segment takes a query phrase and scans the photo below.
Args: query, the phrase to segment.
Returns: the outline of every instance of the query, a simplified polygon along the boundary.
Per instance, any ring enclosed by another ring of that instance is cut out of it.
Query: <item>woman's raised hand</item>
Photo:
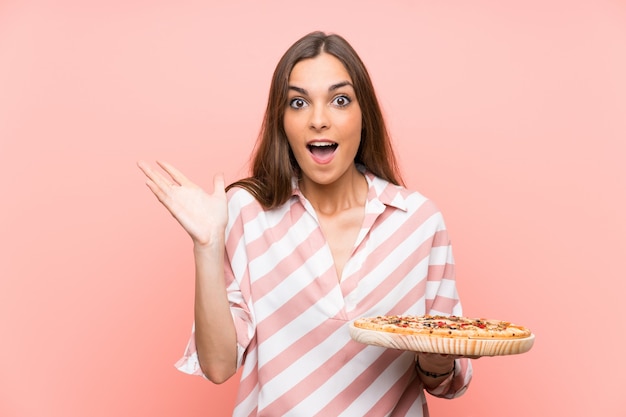
[[[195,245],[206,245],[218,238],[223,237],[228,219],[227,203],[224,184],[224,179],[222,175],[215,175],[214,180],[214,189],[212,195],[206,192],[187,178],[173,166],[164,162],[156,162],[169,176],[169,177],[153,169],[144,161],[139,161],[138,166],[148,178],[146,184],[159,200],[185,229],[192,239]]]

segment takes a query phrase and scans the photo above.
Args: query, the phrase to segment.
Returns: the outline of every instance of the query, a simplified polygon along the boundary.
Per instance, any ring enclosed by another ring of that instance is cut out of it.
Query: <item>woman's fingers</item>
[[[138,164],[139,167],[149,180],[150,182],[161,190],[165,190],[167,187],[171,185],[171,181],[168,181],[163,175],[156,171],[151,168],[150,165],[143,161],[139,161]],[[153,192],[155,191],[155,188],[148,183],[147,183]]]
[[[157,163],[164,171],[168,173],[175,183],[170,185],[193,185],[189,179],[177,169],[169,163],[162,161],[157,161]]]

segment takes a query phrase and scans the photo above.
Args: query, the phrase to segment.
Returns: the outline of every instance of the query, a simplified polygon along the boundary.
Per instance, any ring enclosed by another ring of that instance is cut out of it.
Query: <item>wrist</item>
[[[224,231],[217,231],[212,233],[204,239],[200,240],[192,239],[193,243],[194,251],[201,253],[202,252],[213,249],[216,247],[223,247],[225,244],[225,235]]]
[[[416,369],[420,374],[434,379],[439,378],[446,377],[453,373],[454,373],[456,366],[456,361],[454,361],[453,360],[451,369],[444,371],[433,372],[428,370],[423,369],[420,364],[419,355],[416,361]]]

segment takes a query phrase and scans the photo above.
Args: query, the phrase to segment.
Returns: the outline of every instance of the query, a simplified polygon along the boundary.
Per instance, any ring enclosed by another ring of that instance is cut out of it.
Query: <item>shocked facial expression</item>
[[[362,113],[354,91],[351,78],[342,63],[335,57],[325,52],[314,58],[302,60],[295,65],[289,77],[289,94],[284,116],[284,127],[290,146],[302,172],[303,180],[322,185],[328,185],[340,180],[351,170],[355,170],[354,161],[360,144],[362,124]]]

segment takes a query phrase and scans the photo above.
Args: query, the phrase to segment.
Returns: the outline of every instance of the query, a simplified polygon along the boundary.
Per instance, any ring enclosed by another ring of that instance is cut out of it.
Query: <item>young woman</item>
[[[397,351],[352,342],[347,325],[357,317],[390,314],[463,314],[456,290],[451,244],[440,212],[428,198],[403,188],[384,121],[368,72],[353,48],[340,36],[314,32],[298,40],[281,58],[273,76],[265,117],[252,165],[251,176],[225,188],[222,176],[215,176],[213,193],[204,192],[170,164],[159,163],[166,175],[140,161],[150,189],[192,237],[196,269],[194,331],[178,369],[203,376],[216,383],[224,382],[243,366],[234,416],[417,416],[428,415],[424,391],[449,399],[464,393],[471,378],[471,367],[467,358]]]

